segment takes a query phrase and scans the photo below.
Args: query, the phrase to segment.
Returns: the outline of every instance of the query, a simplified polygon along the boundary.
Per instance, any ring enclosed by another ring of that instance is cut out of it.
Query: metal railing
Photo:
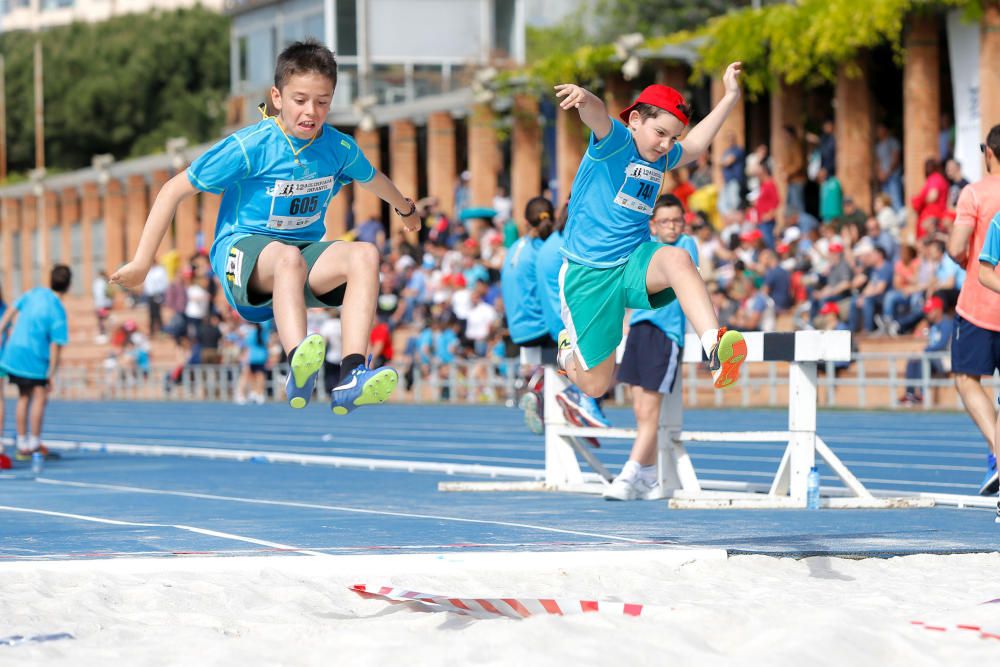
[[[822,363],[817,385],[820,407],[853,407],[865,409],[897,409],[903,406],[898,400],[908,385],[914,386],[922,398],[921,409],[961,409],[962,405],[949,375],[933,375],[930,360],[937,359],[947,364],[948,353],[923,354],[879,352],[857,354],[848,368],[838,372],[835,362]],[[233,365],[191,365],[179,372],[168,366],[154,366],[148,372],[132,369],[77,365],[64,365],[60,370],[53,397],[66,399],[143,400],[235,400],[241,367]],[[411,402],[486,403],[513,405],[523,386],[517,361],[494,362],[485,358],[415,367],[409,376],[405,368],[400,368],[402,390],[397,390],[394,400]],[[759,362],[749,368],[735,390],[720,392],[713,390],[707,370],[696,364],[685,364],[684,369],[685,405],[706,407],[738,404],[745,407],[780,407],[786,405],[788,381],[787,362]],[[282,364],[270,373],[266,392],[270,400],[282,400],[287,366]],[[920,378],[908,381],[901,370],[909,359],[920,359]],[[617,385],[611,396],[612,403],[628,405],[625,386]],[[995,376],[986,382],[987,387],[1000,390],[1000,381]],[[323,387],[321,376],[316,386]]]

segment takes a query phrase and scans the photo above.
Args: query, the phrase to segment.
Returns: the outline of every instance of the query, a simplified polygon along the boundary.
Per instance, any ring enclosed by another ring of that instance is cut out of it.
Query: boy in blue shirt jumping
[[[278,57],[270,100],[277,113],[220,141],[162,188],[150,211],[134,259],[110,278],[126,288],[141,285],[180,201],[200,191],[223,194],[210,259],[229,303],[247,320],[259,323],[273,318],[291,369],[285,387],[290,407],[305,408],[325,359],[325,340],[318,334],[307,335],[306,307],[341,307],[343,352],[340,380],[331,393],[331,411],[342,416],[362,405],[382,403],[392,394],[399,376],[389,367],[368,369],[365,359],[379,288],[379,250],[369,242],[322,242],[327,205],[342,186],[353,181],[395,207],[409,232],[420,228],[414,205],[385,175],[373,168],[351,137],[323,123],[329,112],[337,78],[337,65],[331,50],[312,40],[291,44]]]
[[[16,412],[16,459],[29,460],[34,452],[49,455],[40,440],[48,394],[60,361],[61,348],[68,343],[68,329],[66,312],[62,300],[70,286],[72,275],[68,266],[55,264],[50,273],[50,289],[39,287],[26,292],[5,311],[0,321],[0,339],[9,332],[9,336],[0,356],[0,369],[19,390]],[[30,413],[30,436],[28,430]]]
[[[723,76],[725,95],[716,107],[680,141],[679,137],[689,122],[690,111],[680,93],[664,85],[648,86],[634,103],[620,114],[620,120],[610,118],[601,99],[578,85],[567,84],[555,86],[562,110],[578,109],[581,119],[592,131],[587,150],[573,182],[560,283],[565,331],[559,335],[559,364],[574,383],[591,396],[601,396],[613,382],[616,349],[622,339],[622,325],[627,308],[657,309],[678,300],[705,348],[716,389],[730,386],[738,379],[740,367],[746,355],[746,344],[741,333],[720,328],[705,285],[686,249],[650,241],[648,223],[665,171],[695,161],[708,147],[740,97],[740,63],[732,63]]]

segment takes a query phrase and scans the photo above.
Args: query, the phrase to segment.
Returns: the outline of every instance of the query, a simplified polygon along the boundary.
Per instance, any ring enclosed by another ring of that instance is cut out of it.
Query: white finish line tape
[[[543,615],[573,615],[587,613],[600,613],[631,616],[649,615],[650,610],[663,609],[640,604],[606,601],[534,598],[461,598],[410,591],[404,589],[377,585],[360,584],[349,587],[352,591],[365,598],[383,600],[392,604],[411,604],[425,611],[446,611],[481,618],[504,617],[518,619]]]

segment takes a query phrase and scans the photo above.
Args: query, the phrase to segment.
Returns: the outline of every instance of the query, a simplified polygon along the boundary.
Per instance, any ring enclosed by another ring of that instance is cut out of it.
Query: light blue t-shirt
[[[517,240],[507,252],[501,272],[501,288],[508,327],[512,341],[519,344],[536,339],[547,334],[548,330],[539,294],[541,290],[538,278],[536,260],[543,241],[536,237],[524,236]]]
[[[595,268],[607,268],[624,264],[639,245],[649,240],[649,221],[666,169],[671,169],[679,163],[684,149],[676,142],[668,154],[654,162],[648,162],[639,155],[630,131],[619,120],[611,119],[611,131],[598,142],[591,132],[589,145],[572,185],[565,243],[561,252],[571,261]]]
[[[633,312],[630,321],[630,327],[640,322],[649,322],[658,328],[679,347],[683,347],[686,324],[686,319],[677,299],[660,309],[638,309]],[[682,234],[673,245],[687,250],[696,266],[699,264],[697,247],[694,240],[689,236]]]
[[[539,297],[547,328],[551,337],[557,340],[559,334],[564,327],[561,317],[561,301],[559,287],[559,275],[563,262],[561,250],[564,240],[562,232],[553,232],[543,243],[537,252],[536,261],[536,272],[539,288]]]
[[[260,365],[266,364],[269,356],[268,344],[271,328],[270,321],[261,323],[259,333],[254,326],[247,332],[243,340],[244,345],[247,350],[247,364]]]
[[[273,116],[240,130],[219,142],[195,160],[187,169],[188,180],[199,190],[222,195],[210,257],[214,272],[223,279],[230,262],[229,252],[235,242],[251,234],[257,234],[296,241],[319,241],[325,233],[325,213],[330,201],[342,186],[353,181],[368,182],[375,176],[375,170],[351,137],[326,124],[313,140],[301,140],[284,133]],[[241,309],[240,313],[256,322],[271,319],[267,312],[250,312],[270,309]],[[223,289],[232,304],[228,289]]]
[[[23,378],[42,380],[47,379],[49,367],[51,343],[63,346],[68,343],[68,329],[66,311],[58,297],[51,289],[39,287],[31,290],[21,296],[12,306],[19,312],[12,331],[0,357],[0,370]]]
[[[980,262],[985,262],[995,266],[1000,262],[1000,213],[997,213],[992,219],[984,240],[979,259]]]

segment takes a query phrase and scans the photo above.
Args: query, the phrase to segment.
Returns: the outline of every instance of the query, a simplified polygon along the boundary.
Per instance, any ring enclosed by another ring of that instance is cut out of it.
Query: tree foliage
[[[88,166],[94,154],[109,153],[119,158],[164,151],[165,139],[182,136],[195,143],[217,138],[224,120],[224,103],[229,91],[229,19],[199,7],[194,9],[127,15],[96,24],[76,23],[39,33],[11,32],[0,34],[0,51],[5,57],[9,165],[12,170],[27,170],[34,166],[34,125],[33,51],[36,38],[42,42],[44,66],[46,165],[57,170]]]

